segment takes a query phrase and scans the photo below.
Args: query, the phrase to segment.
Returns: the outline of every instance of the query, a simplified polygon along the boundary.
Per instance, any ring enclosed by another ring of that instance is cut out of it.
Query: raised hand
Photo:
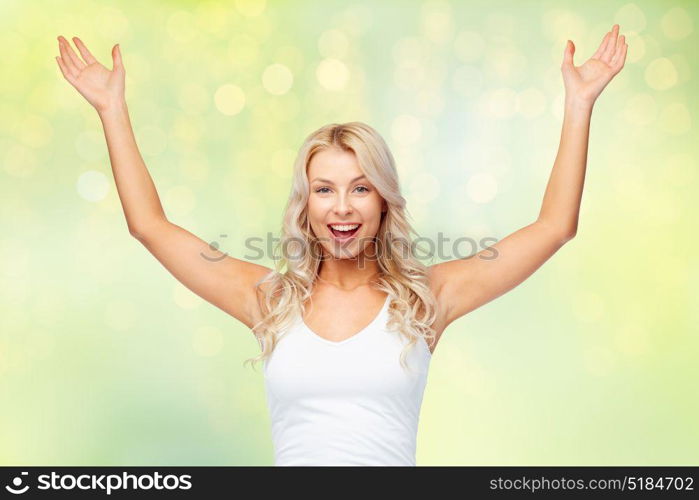
[[[125,73],[118,44],[112,48],[113,69],[110,70],[97,61],[79,38],[73,36],[73,41],[80,52],[82,59],[74,52],[67,40],[59,35],[58,39],[61,56],[56,58],[61,72],[66,79],[98,112],[103,111],[125,99]]]
[[[623,68],[626,57],[628,46],[625,42],[625,35],[619,36],[619,25],[615,24],[611,31],[607,33],[594,55],[581,66],[575,66],[573,62],[575,47],[572,41],[568,41],[564,54],[564,58],[561,68],[563,76],[566,94],[566,98],[593,104],[602,91],[617,73]]]

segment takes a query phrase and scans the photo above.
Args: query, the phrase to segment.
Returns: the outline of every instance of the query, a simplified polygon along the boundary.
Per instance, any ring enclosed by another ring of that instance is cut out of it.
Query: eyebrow
[[[330,180],[326,179],[317,177],[310,182],[314,182],[317,181],[324,182],[330,184],[335,184]],[[353,183],[361,179],[366,178],[365,174],[360,176],[355,178],[350,181],[350,183]]]

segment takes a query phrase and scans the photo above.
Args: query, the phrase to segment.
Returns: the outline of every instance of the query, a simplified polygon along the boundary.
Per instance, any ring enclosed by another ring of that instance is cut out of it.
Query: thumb
[[[570,40],[568,40],[565,48],[564,55],[563,66],[573,66],[573,58],[575,50],[575,44]]]
[[[123,65],[119,44],[117,44],[112,48],[113,66],[113,71],[123,71],[124,68]]]

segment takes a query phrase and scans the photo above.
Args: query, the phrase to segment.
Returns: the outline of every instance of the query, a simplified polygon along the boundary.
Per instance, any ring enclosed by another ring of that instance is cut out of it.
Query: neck
[[[318,281],[324,284],[328,284],[345,289],[353,289],[357,287],[371,283],[380,273],[380,269],[375,259],[365,259],[361,253],[356,259],[341,259],[327,258],[321,262],[320,269],[318,275]]]

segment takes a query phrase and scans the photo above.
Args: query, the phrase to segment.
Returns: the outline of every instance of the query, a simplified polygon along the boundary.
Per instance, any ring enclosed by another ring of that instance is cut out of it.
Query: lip
[[[340,243],[345,243],[350,241],[356,238],[356,236],[361,228],[362,224],[355,222],[343,222],[341,223],[332,223],[327,225],[328,230],[333,241]],[[343,237],[337,237],[333,232],[330,226],[333,225],[352,225],[357,223],[359,226],[351,236],[346,237],[342,238]]]

